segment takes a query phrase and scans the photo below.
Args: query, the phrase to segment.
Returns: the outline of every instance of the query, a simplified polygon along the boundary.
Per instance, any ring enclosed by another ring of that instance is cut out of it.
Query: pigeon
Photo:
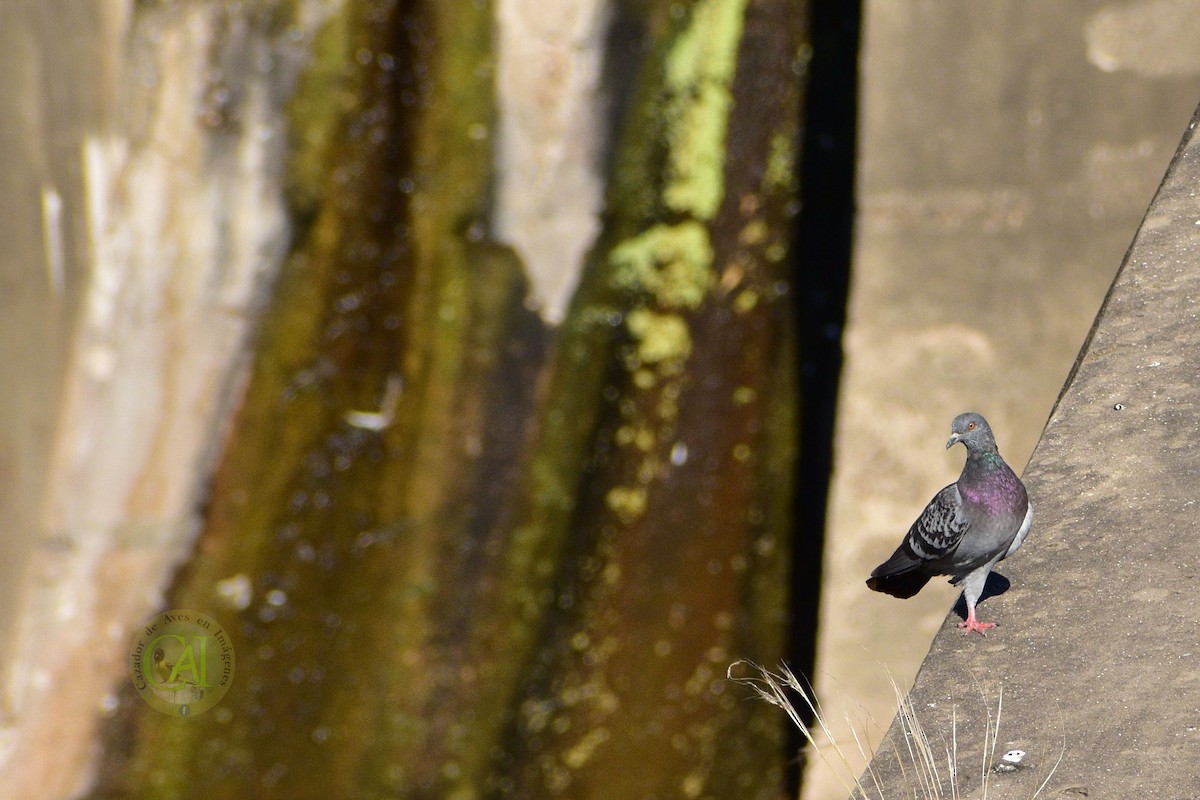
[[[1024,484],[1000,456],[991,428],[978,413],[964,413],[953,419],[947,449],[960,442],[967,448],[967,458],[959,479],[936,493],[890,558],[873,570],[867,584],[870,589],[904,599],[914,596],[935,575],[949,575],[951,584],[962,586],[968,613],[959,627],[982,634],[996,623],[978,621],[975,608],[989,574],[996,563],[1012,555],[1023,542],[1031,528],[1033,513]]]

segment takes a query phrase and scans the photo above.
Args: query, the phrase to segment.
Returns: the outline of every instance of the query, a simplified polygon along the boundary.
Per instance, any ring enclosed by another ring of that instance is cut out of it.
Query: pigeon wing
[[[874,570],[867,582],[869,588],[903,598],[911,597],[920,590],[932,575],[942,572],[940,568],[959,546],[969,526],[962,505],[962,499],[955,483],[943,489],[933,498],[910,528],[903,541],[890,558]]]
[[[940,491],[928,504],[918,519],[914,522],[899,549],[908,549],[919,562],[925,563],[943,560],[954,553],[959,546],[969,526],[957,484],[951,484]]]

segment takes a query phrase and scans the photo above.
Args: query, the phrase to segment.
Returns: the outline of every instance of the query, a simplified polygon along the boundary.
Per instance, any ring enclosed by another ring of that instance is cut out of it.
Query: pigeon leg
[[[968,606],[968,616],[966,620],[959,623],[959,627],[964,629],[968,632],[975,631],[983,635],[985,631],[995,627],[997,623],[987,622],[981,622],[976,618],[974,604]]]
[[[967,619],[959,624],[959,628],[963,628],[968,632],[975,631],[983,634],[986,630],[995,627],[995,623],[988,623],[980,622],[976,616],[976,605],[981,595],[988,575],[997,558],[968,574],[962,582],[964,594],[964,598],[968,611]]]

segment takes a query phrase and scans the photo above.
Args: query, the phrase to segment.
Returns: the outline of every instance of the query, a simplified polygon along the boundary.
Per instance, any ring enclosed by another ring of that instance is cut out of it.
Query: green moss
[[[695,6],[685,30],[678,35],[665,58],[665,88],[668,95],[666,113],[668,122],[669,166],[668,182],[663,191],[663,198],[671,209],[703,220],[712,219],[724,196],[724,147],[732,98],[731,87],[737,63],[737,49],[741,38],[745,8],[745,0],[701,0]]]
[[[610,489],[605,496],[606,505],[620,518],[624,521],[629,522],[637,519],[645,512],[647,501],[647,491],[645,487],[639,486],[629,487],[617,486]]]
[[[770,140],[765,174],[763,180],[763,189],[770,191],[792,191],[794,183],[794,147],[790,136],[783,133],[776,133]]]
[[[663,314],[644,309],[635,309],[627,315],[627,325],[636,343],[635,354],[641,364],[656,364],[669,361],[682,361],[690,355],[692,347],[691,338],[686,321],[677,314]]]
[[[734,390],[733,397],[735,403],[740,406],[752,403],[757,399],[758,393],[753,387],[747,386],[740,386]]]
[[[740,314],[748,313],[756,307],[760,299],[758,292],[752,289],[746,289],[739,293],[734,299],[733,306],[735,311]]]
[[[760,218],[756,218],[749,221],[741,230],[738,237],[740,243],[752,246],[762,243],[770,234],[770,228],[766,222]]]
[[[615,246],[608,257],[613,268],[613,284],[619,288],[649,294],[660,307],[696,309],[700,305],[713,282],[712,266],[713,252],[707,229],[697,221],[688,221],[675,225],[657,225]]]

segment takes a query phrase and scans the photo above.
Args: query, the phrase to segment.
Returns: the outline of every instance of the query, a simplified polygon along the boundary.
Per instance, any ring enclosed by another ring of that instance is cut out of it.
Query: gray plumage
[[[873,571],[867,582],[869,588],[901,598],[913,597],[934,575],[949,575],[953,584],[962,586],[969,617],[959,626],[981,633],[995,624],[978,622],[974,611],[988,575],[996,563],[1013,554],[1023,542],[1032,524],[1032,510],[1024,485],[999,454],[990,426],[980,414],[964,413],[955,418],[947,448],[961,442],[967,448],[967,458],[958,481],[942,489],[926,507],[891,557]]]

